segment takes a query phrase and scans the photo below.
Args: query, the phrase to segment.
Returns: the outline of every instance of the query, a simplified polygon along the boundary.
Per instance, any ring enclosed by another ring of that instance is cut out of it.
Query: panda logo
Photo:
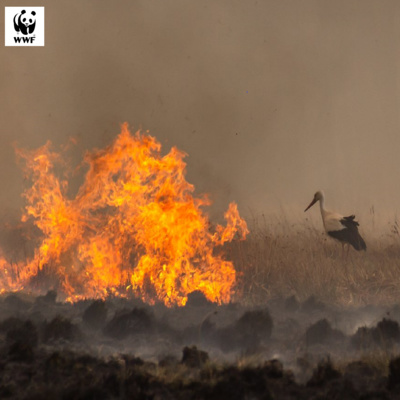
[[[36,12],[34,11],[31,12],[31,16],[26,13],[26,10],[22,10],[19,14],[17,13],[14,17],[14,27],[17,32],[20,32],[25,35],[31,34],[34,32],[36,24],[36,17],[35,19]]]

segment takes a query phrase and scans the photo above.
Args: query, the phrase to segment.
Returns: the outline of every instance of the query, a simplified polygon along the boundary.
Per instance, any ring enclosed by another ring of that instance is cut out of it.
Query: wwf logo
[[[45,7],[18,6],[18,7],[13,6],[11,7],[5,7],[5,46],[44,46],[45,32]]]
[[[36,13],[35,11],[31,11],[29,15],[26,11],[27,10],[22,10],[21,12],[16,14],[14,17],[14,28],[16,32],[20,32],[24,35],[32,34],[34,32],[36,25]]]

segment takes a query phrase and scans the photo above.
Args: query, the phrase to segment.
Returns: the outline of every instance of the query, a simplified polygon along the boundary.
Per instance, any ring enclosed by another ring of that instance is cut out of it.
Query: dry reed
[[[343,256],[341,244],[325,234],[321,222],[308,217],[296,222],[290,222],[286,215],[253,217],[249,224],[250,234],[246,241],[232,243],[227,250],[228,256],[234,262],[238,275],[236,299],[249,304],[260,304],[272,299],[289,297],[294,295],[301,301],[311,296],[315,296],[322,301],[341,306],[359,306],[371,303],[385,305],[397,303],[400,292],[400,230],[397,218],[377,228],[375,218],[375,212],[372,206],[369,217],[364,221],[360,231],[366,240],[368,248],[366,252],[358,252],[351,248],[348,257]]]

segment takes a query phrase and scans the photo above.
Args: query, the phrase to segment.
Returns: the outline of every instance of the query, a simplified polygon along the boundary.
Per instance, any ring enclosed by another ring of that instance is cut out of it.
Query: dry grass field
[[[345,307],[350,306],[354,307],[369,304],[390,305],[398,302],[400,291],[400,243],[399,226],[396,218],[389,219],[377,226],[373,207],[369,215],[363,218],[358,218],[360,222],[360,232],[367,242],[367,252],[358,252],[351,248],[347,257],[342,252],[342,245],[325,234],[319,214],[306,216],[297,222],[291,222],[284,214],[272,216],[257,216],[248,222],[250,233],[246,241],[233,243],[227,250],[229,258],[233,260],[238,273],[238,285],[237,296],[248,305],[263,303],[272,299],[283,298],[294,295],[301,301],[313,295],[324,302]]]

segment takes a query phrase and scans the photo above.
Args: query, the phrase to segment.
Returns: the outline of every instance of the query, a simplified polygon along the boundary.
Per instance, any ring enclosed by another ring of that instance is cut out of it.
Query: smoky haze
[[[400,206],[399,53],[400,44],[399,1],[306,0],[242,1],[236,0],[190,1],[100,1],[68,2],[41,1],[45,9],[45,47],[0,47],[0,112],[2,145],[0,149],[0,203],[7,212],[20,209],[23,203],[20,195],[26,183],[15,159],[12,143],[17,142],[20,147],[33,148],[40,146],[50,139],[56,147],[67,142],[70,135],[77,138],[76,163],[85,150],[109,144],[120,130],[120,123],[127,121],[133,131],[141,127],[159,140],[166,152],[174,145],[187,153],[188,179],[200,193],[208,192],[218,212],[226,209],[229,201],[237,201],[243,215],[249,211],[268,212],[282,208],[292,208],[301,214],[317,189],[325,189],[328,204],[344,212],[366,213],[371,206],[394,214]],[[38,6],[37,2],[25,1],[24,6]]]

